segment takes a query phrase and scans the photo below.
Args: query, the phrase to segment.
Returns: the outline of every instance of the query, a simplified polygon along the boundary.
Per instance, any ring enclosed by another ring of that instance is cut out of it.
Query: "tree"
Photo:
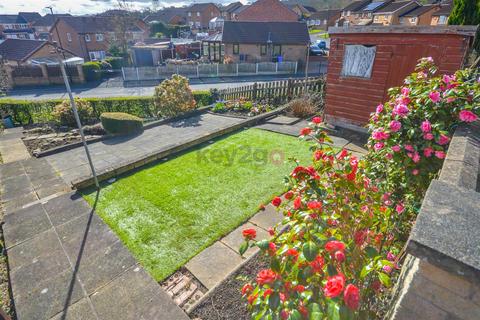
[[[119,51],[118,55],[125,57],[129,56],[128,55],[128,47],[129,41],[133,39],[132,33],[132,29],[137,25],[138,19],[138,14],[127,0],[119,0],[116,9],[108,11],[107,16],[111,16],[111,22],[114,27],[114,37],[109,39],[111,47],[116,47]]]
[[[480,25],[480,1],[476,0],[454,0],[453,4],[453,8],[448,21],[449,25]],[[477,29],[477,31],[474,44],[473,45],[474,50],[478,53],[480,53],[480,30]]]

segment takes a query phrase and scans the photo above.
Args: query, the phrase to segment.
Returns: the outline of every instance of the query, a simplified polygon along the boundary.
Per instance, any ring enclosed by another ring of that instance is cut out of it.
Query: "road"
[[[74,86],[72,89],[75,97],[85,98],[90,97],[114,97],[137,96],[152,96],[156,87],[152,86],[124,87],[121,81],[115,80],[101,83],[95,87],[91,86]],[[261,83],[289,78],[279,76],[275,77],[267,76],[261,77],[242,79],[217,79],[200,80],[196,79],[191,81],[191,90],[208,90],[214,88],[221,89],[237,87],[246,85],[250,85],[256,82]],[[24,89],[13,89],[5,98],[9,98],[29,100],[36,100],[59,99],[67,98],[65,88],[61,86],[56,86],[52,87],[39,87]]]

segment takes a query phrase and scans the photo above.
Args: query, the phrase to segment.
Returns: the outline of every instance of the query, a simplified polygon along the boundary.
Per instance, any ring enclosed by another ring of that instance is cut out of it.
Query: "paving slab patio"
[[[26,159],[30,158],[30,155],[27,150],[21,138],[23,137],[23,127],[17,127],[15,128],[5,129],[0,136],[0,154],[4,163],[8,163]]]
[[[94,211],[80,195],[72,191],[57,175],[46,159],[30,159],[21,161],[0,165],[0,186],[4,215],[3,231],[8,258],[11,284],[17,319],[163,319],[189,319],[186,315],[145,271],[121,242],[114,232],[98,217]]]
[[[134,137],[116,137],[103,141],[89,144],[89,148],[95,167],[98,172],[106,172],[114,168],[123,163],[126,164],[134,163],[150,155],[153,157],[161,152],[176,148],[197,139],[229,128],[240,123],[245,122],[245,119],[226,117],[206,113],[165,124],[145,130],[142,134]],[[56,154],[51,155],[44,157],[48,162],[68,185],[81,178],[91,176],[86,155],[83,148],[79,147]]]

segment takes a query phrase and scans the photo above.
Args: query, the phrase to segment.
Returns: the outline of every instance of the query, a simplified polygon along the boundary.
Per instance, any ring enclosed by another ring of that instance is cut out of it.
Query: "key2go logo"
[[[213,163],[225,166],[231,166],[235,164],[252,164],[265,165],[269,163],[279,166],[283,165],[285,160],[285,154],[283,150],[276,149],[272,150],[261,148],[256,148],[249,146],[238,146],[230,149],[206,149],[197,151],[197,163]]]

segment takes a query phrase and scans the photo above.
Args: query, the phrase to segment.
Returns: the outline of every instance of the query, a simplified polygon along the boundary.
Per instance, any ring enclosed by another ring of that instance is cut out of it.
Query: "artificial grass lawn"
[[[165,162],[155,164],[135,173],[123,177],[112,184],[104,186],[101,191],[96,211],[118,235],[133,254],[158,282],[164,279],[202,250],[231,231],[258,211],[259,204],[268,202],[274,196],[284,191],[284,178],[295,165],[287,159],[294,156],[303,163],[308,163],[311,157],[309,149],[310,143],[298,140],[298,138],[256,129],[248,129],[187,152]],[[276,150],[283,152],[285,161],[275,164],[269,158],[271,152]],[[85,191],[84,196],[91,205],[94,200],[95,192]],[[224,154],[229,154],[234,161],[229,164]],[[241,159],[248,154],[248,159]]]

